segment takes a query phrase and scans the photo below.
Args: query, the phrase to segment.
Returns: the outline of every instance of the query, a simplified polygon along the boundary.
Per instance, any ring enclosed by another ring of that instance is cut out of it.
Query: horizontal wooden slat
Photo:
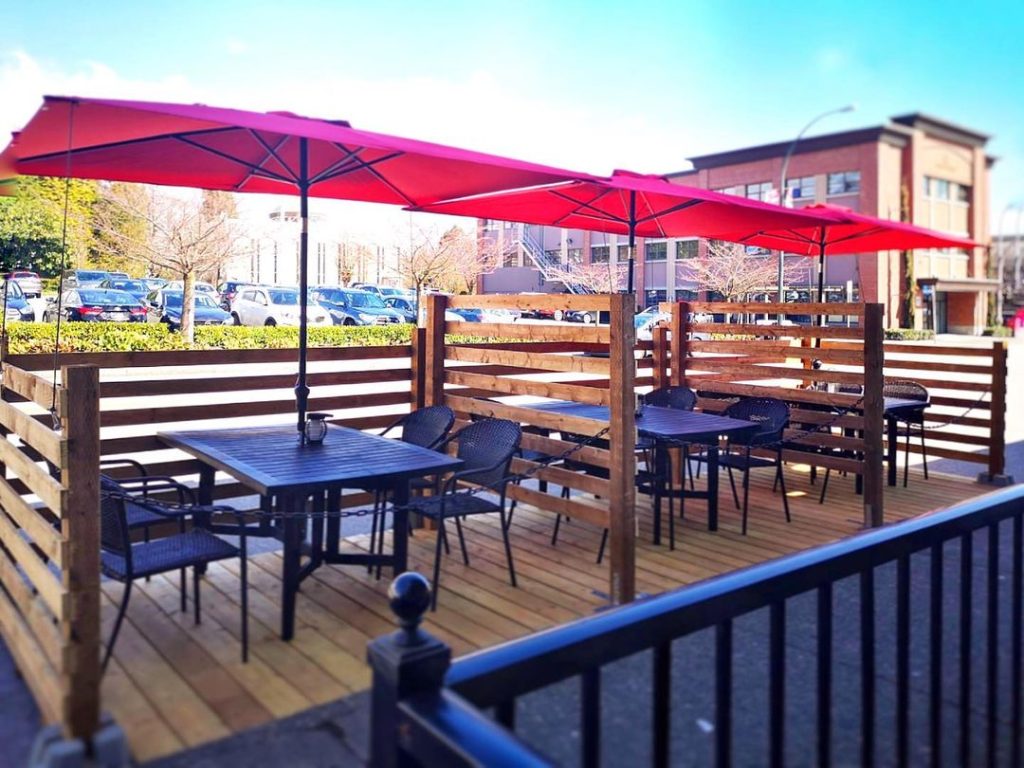
[[[938,458],[942,458],[984,464],[988,462],[988,455],[987,451],[974,452],[952,449],[929,442],[926,446],[926,456],[929,461]],[[920,454],[922,449],[918,440],[911,442],[910,453]],[[906,448],[901,440],[899,450],[901,454]],[[902,472],[902,455],[900,461],[900,472]]]
[[[489,341],[483,342],[462,343],[462,342],[449,343],[449,347],[498,350],[506,350],[528,352],[555,353],[579,353],[584,352],[600,354],[607,357],[609,345],[595,342],[541,341]]]
[[[66,452],[66,442],[59,432],[54,431],[46,425],[8,403],[0,402],[0,426],[18,435],[22,440],[46,459],[57,465],[61,465]]]
[[[863,329],[856,327],[828,326],[824,327],[814,326],[763,325],[734,323],[692,323],[687,326],[688,330],[694,333],[746,335],[763,338],[812,338],[835,339],[863,339]]]
[[[458,412],[511,420],[541,427],[583,435],[595,435],[607,429],[608,423],[593,419],[541,411],[527,407],[516,406],[500,403],[450,395],[445,395],[445,403]]]
[[[518,473],[532,471],[531,478],[550,482],[562,487],[568,487],[601,497],[607,498],[609,493],[609,483],[607,479],[563,468],[556,465],[534,469],[540,465],[534,462],[516,458],[512,464],[512,471]]]
[[[991,404],[989,401],[974,397],[964,396],[936,395],[932,394],[930,398],[930,402],[932,406],[939,406],[964,409],[965,411],[968,409],[980,411],[991,411]]]
[[[454,308],[501,308],[525,310],[545,309],[554,310],[578,310],[609,311],[610,300],[608,295],[598,294],[546,294],[542,295],[532,294],[528,295],[514,294],[507,295],[495,294],[485,295],[465,295],[448,297],[448,306]]]
[[[761,397],[776,397],[790,402],[832,406],[841,409],[855,406],[862,401],[859,396],[799,389],[736,383],[711,379],[703,382],[699,377],[687,380],[688,385],[697,389],[698,393],[709,392],[740,396]]]
[[[729,313],[744,313],[778,315],[776,314],[842,316],[860,316],[864,314],[864,303],[825,303],[803,302],[770,303],[760,302],[689,302],[689,311],[716,314]]]
[[[582,388],[574,384],[564,384],[463,373],[454,368],[445,371],[445,381],[451,384],[487,390],[499,394],[531,396],[570,400],[598,405],[609,405],[610,397],[607,391],[594,388]]]
[[[492,338],[526,339],[536,341],[560,341],[597,343],[607,345],[610,341],[610,329],[606,326],[584,325],[566,325],[523,323],[478,323],[470,324],[449,322],[445,324],[445,334],[465,334],[468,328],[472,329],[471,335]]]
[[[23,620],[31,627],[35,641],[56,669],[65,669],[66,650],[60,631],[52,613],[38,595],[28,580],[18,572],[15,564],[5,553],[0,553],[0,581],[7,593],[6,597],[10,599]]]
[[[46,722],[58,722],[62,714],[63,692],[60,677],[43,653],[39,653],[39,646],[34,642],[32,633],[24,619],[18,612],[7,596],[0,590],[0,627],[4,639],[24,680],[30,688]]]
[[[294,387],[296,377],[294,373],[279,375],[245,376],[219,376],[215,377],[112,381],[102,382],[100,386],[101,397],[156,396],[168,394],[178,395],[203,393],[279,389],[290,389]],[[311,387],[408,381],[411,377],[411,370],[407,369],[378,369],[362,371],[314,372],[308,374],[308,383]]]
[[[604,358],[548,354],[498,350],[479,349],[445,346],[445,354],[448,359],[461,362],[507,365],[519,365],[529,368],[538,368],[550,371],[602,374],[607,375],[609,371],[609,360]]]
[[[689,358],[687,362],[687,371],[709,371],[721,374],[728,374],[740,380],[747,378],[767,378],[801,380],[811,380],[834,383],[862,384],[864,380],[864,373],[844,372],[821,369],[815,370],[805,368],[769,365],[760,365],[732,364],[723,360],[707,360],[703,358]]]
[[[12,362],[9,355],[3,368],[3,387],[8,389],[44,408],[50,408],[53,403],[54,389],[53,385],[39,376],[22,369]]]
[[[546,511],[565,515],[602,527],[608,527],[608,510],[604,508],[557,496],[540,492],[534,489],[523,486],[510,485],[507,492],[509,498],[533,505]]]
[[[0,478],[0,514],[5,513],[28,535],[32,542],[47,557],[60,567],[64,561],[64,540],[58,528],[24,500],[5,479]]]
[[[962,357],[993,357],[993,346],[975,347],[962,347],[934,344],[925,342],[909,343],[894,341],[886,341],[883,346],[885,354],[917,354]],[[823,347],[850,348],[861,346],[846,342],[831,340],[823,341]]]
[[[32,548],[30,544],[19,534],[17,529],[5,515],[0,514],[0,542],[11,554],[37,591],[49,610],[59,619],[65,617],[65,601],[67,597],[59,578]]]
[[[608,468],[610,459],[610,452],[606,449],[588,445],[580,447],[573,443],[527,432],[523,432],[521,445],[524,450],[529,450],[552,455],[561,455],[572,449],[570,458],[585,463],[604,468]]]
[[[64,490],[59,481],[55,480],[51,475],[10,442],[4,439],[0,439],[0,460],[41,499],[44,504],[56,513],[60,511],[63,507]]]
[[[295,411],[294,400],[273,400],[239,403],[176,406],[157,408],[152,407],[101,412],[101,426],[105,427],[207,420],[250,416],[283,414]],[[408,403],[409,392],[344,395],[325,398],[311,398],[307,404],[310,411],[329,411]]]
[[[199,350],[152,352],[148,351],[85,353],[61,353],[60,365],[96,365],[102,368],[127,368],[172,366],[288,363],[297,361],[298,349],[215,350]],[[309,347],[307,359],[312,362],[350,360],[362,360],[411,357],[411,345],[383,345],[379,346],[334,347]],[[50,354],[21,354],[8,356],[7,362],[25,370],[51,370],[54,357]]]

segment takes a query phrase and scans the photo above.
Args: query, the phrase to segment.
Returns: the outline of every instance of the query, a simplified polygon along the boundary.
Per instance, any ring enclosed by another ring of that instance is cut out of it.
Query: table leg
[[[708,476],[707,480],[708,500],[708,531],[716,531],[718,527],[718,465],[719,449],[717,444],[707,446],[707,462]]]
[[[341,527],[341,518],[333,515],[327,519],[326,528],[326,549],[328,556],[334,556],[339,555]],[[341,490],[333,489],[327,492],[327,510],[334,513],[340,513],[341,509]]]
[[[408,529],[409,515],[405,508],[409,500],[409,484],[407,480],[397,483],[393,490],[393,575],[397,576],[408,569]]]
[[[652,460],[654,466],[648,469],[653,472],[653,497],[653,524],[654,528],[653,545],[661,545],[661,500],[665,492],[665,487],[663,474],[665,470],[661,446],[654,446]]]
[[[209,505],[213,504],[213,493],[215,482],[215,469],[211,466],[202,463],[200,470],[197,500],[200,505]]]
[[[303,512],[305,497],[299,493],[284,495],[282,507],[285,514],[282,523],[283,559],[282,592],[281,635],[283,640],[291,640],[294,634],[296,593],[299,587],[299,577],[301,556]]]
[[[897,485],[897,450],[898,428],[897,420],[893,417],[886,415],[887,437],[888,444],[886,450],[888,485],[893,486]]]

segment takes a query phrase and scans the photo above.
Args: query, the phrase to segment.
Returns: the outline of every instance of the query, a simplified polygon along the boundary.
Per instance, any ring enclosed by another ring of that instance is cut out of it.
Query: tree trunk
[[[187,270],[183,276],[183,289],[181,323],[180,332],[184,340],[190,345],[194,342],[195,291],[195,274],[194,270]]]

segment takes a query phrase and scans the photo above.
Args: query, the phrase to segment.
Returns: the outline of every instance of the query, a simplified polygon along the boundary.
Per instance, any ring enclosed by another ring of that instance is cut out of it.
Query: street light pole
[[[835,114],[853,112],[856,108],[856,104],[850,104],[843,107],[826,111],[816,116],[803,127],[788,147],[783,159],[779,185],[780,205],[786,206],[788,197],[786,187],[788,166],[791,158],[799,142],[810,128],[819,121],[824,118]],[[777,277],[778,287],[778,299],[781,304],[785,300],[784,253],[779,250],[777,263],[778,269]],[[819,263],[819,269],[823,268]]]

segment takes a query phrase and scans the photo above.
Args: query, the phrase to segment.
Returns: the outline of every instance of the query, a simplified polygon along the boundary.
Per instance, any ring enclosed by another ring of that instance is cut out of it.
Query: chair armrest
[[[140,462],[136,460],[128,458],[112,458],[110,459],[101,459],[99,464],[101,468],[109,468],[125,466],[130,466],[137,472],[140,477],[148,476],[144,465]]]
[[[177,490],[180,504],[195,504],[195,497],[194,490],[169,476],[161,476],[147,475],[140,477],[117,479],[118,484],[130,490],[134,486],[141,486],[142,496],[147,498],[151,492],[161,490]]]
[[[454,472],[450,475],[445,482],[445,494],[451,490],[453,493],[456,484],[463,479],[470,476],[494,470],[506,463],[511,459],[513,453],[509,453],[500,460],[495,462],[488,466]],[[507,482],[512,478],[504,477],[501,482]]]

